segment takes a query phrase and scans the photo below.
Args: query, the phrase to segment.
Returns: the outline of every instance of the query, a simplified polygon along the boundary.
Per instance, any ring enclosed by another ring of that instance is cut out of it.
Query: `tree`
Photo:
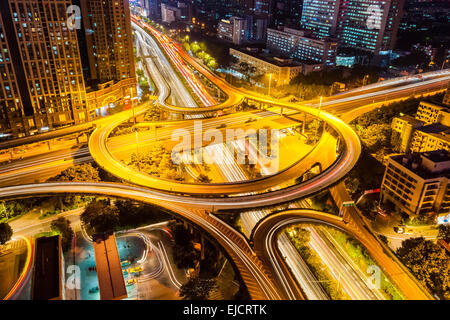
[[[450,225],[448,224],[443,224],[439,226],[438,240],[439,239],[440,239],[448,243],[450,243]]]
[[[245,76],[248,77],[248,74],[250,66],[249,64],[245,62],[243,62],[239,63],[239,65],[240,69]]]
[[[211,179],[206,175],[202,173],[198,176],[198,180],[203,183],[211,183]]]
[[[70,248],[72,239],[74,234],[72,227],[71,229],[70,221],[63,217],[61,217],[51,222],[51,230],[52,230],[61,234],[61,240],[63,251],[67,251]]]
[[[13,233],[12,229],[8,223],[0,223],[0,245],[2,245],[9,241],[11,238]]]
[[[446,298],[450,298],[450,259],[444,248],[437,244],[422,237],[408,239],[402,242],[402,246],[397,250],[397,254],[401,260],[412,272],[412,273],[432,291],[437,294]]]
[[[203,279],[196,277],[190,279],[187,283],[181,286],[180,291],[180,297],[185,300],[206,300],[211,292],[217,285],[215,279]]]
[[[426,66],[430,63],[430,59],[427,54],[420,50],[413,50],[410,55],[400,57],[392,61],[392,65],[393,65],[400,68],[405,67],[415,67]]]
[[[63,171],[58,175],[54,177],[49,179],[49,181],[61,181],[68,182],[66,181],[75,182],[96,182],[100,181],[99,173],[97,168],[95,168],[90,164],[84,164],[71,167]]]
[[[145,77],[143,76],[145,75],[143,70],[142,69],[138,69],[137,71],[136,69],[136,73],[139,78],[141,77]]]
[[[195,250],[191,235],[187,229],[185,228],[183,224],[174,222],[168,225],[169,229],[171,229],[174,235],[174,239],[177,250],[174,251],[174,261],[178,268],[194,268],[196,265],[199,258],[199,253]]]
[[[190,45],[190,49],[195,55],[199,50],[200,52],[201,48],[197,42],[195,42]]]
[[[188,42],[184,42],[183,45],[184,50],[187,52],[188,52],[192,49],[191,48]]]
[[[84,225],[88,226],[93,233],[102,233],[114,231],[118,227],[119,223],[119,211],[115,206],[111,205],[109,200],[94,200],[86,206],[85,210],[81,215],[81,220]]]

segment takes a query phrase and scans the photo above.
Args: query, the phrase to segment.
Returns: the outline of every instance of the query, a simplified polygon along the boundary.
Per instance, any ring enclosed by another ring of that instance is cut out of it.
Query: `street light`
[[[320,99],[318,112],[318,116],[320,116],[321,107],[322,107],[323,96],[320,96]]]
[[[269,82],[268,95],[270,96],[271,87],[272,73],[270,73],[269,76]]]

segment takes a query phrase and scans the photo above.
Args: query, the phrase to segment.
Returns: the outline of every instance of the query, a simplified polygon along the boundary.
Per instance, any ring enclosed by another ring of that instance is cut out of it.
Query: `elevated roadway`
[[[344,221],[342,218],[313,210],[305,209],[295,209],[280,212],[270,215],[260,221],[254,229],[252,233],[251,238],[256,254],[271,271],[277,278],[278,285],[282,287],[294,298],[297,293],[291,288],[298,288],[277,247],[277,239],[280,233],[288,226],[301,223],[317,223],[331,226],[339,229],[351,235],[363,245],[381,268],[394,284],[403,294],[407,300],[427,300],[432,299],[431,295],[418,284],[416,280],[399,265],[398,261],[393,260],[391,255],[379,244],[377,240],[363,232],[360,227],[353,223]]]
[[[154,195],[146,189],[118,184],[100,183],[48,183],[44,184],[25,185],[5,188],[0,189],[0,199],[5,200],[23,197],[53,195],[58,194],[92,194],[96,195],[116,197],[134,200],[158,205],[171,211],[183,218],[193,223],[211,235],[224,249],[235,264],[247,288],[252,299],[258,300],[263,299],[268,299],[272,300],[285,299],[283,292],[274,283],[271,277],[263,265],[255,255],[252,249],[245,238],[231,227],[211,215],[207,214],[205,210],[201,208],[189,207],[189,204],[182,205],[169,201],[165,195]]]

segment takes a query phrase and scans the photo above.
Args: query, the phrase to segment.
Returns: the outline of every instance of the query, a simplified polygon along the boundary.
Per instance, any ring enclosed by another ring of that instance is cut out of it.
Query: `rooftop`
[[[436,124],[431,124],[417,129],[417,131],[423,132],[430,135],[450,143],[450,127],[448,127],[439,123],[434,123]]]
[[[256,51],[251,48],[248,48],[244,49],[230,49],[230,53],[231,55],[231,50],[235,50],[261,60],[280,67],[297,67],[302,65],[296,61],[289,59],[282,58],[265,53],[264,52]]]
[[[450,178],[450,153],[445,150],[436,150],[436,151],[392,156],[391,159],[410,171],[414,173],[424,179],[431,179],[435,178],[444,177]]]
[[[424,122],[413,117],[409,115],[402,115],[404,116],[396,117],[396,118],[407,122],[413,125],[418,124],[423,124]]]

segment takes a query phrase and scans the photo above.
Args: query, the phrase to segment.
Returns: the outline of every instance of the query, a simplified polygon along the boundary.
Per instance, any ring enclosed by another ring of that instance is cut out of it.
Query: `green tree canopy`
[[[397,254],[401,260],[412,272],[417,278],[427,286],[430,290],[444,298],[449,299],[450,297],[450,259],[444,248],[437,244],[422,237],[408,239],[402,242],[402,246],[397,250]]]
[[[49,181],[55,181],[68,182],[66,181],[75,182],[96,182],[100,181],[99,172],[97,168],[95,168],[90,164],[83,164],[70,167],[63,171],[58,175],[54,177],[49,179]]]
[[[450,225],[448,224],[443,224],[439,226],[439,229],[438,238],[445,241],[445,242],[450,243]]]
[[[62,239],[61,240],[63,251],[67,251],[70,248],[72,239],[74,234],[72,227],[71,229],[70,221],[63,217],[61,217],[51,222],[51,230],[52,230],[61,234]]]
[[[119,223],[119,212],[117,208],[111,204],[109,200],[95,200],[86,206],[84,211],[81,215],[81,221],[94,233],[101,233],[114,231],[118,227]]]
[[[0,223],[0,244],[2,245],[4,244],[12,238],[13,233],[12,229],[8,223]]]
[[[202,279],[198,277],[190,278],[187,283],[181,286],[180,291],[180,297],[185,300],[206,300],[211,292],[217,285],[215,279]]]
[[[194,268],[199,258],[199,253],[195,250],[191,235],[182,223],[172,222],[174,223],[170,223],[168,227],[173,231],[175,244],[178,249],[174,253],[174,261],[178,268]]]

